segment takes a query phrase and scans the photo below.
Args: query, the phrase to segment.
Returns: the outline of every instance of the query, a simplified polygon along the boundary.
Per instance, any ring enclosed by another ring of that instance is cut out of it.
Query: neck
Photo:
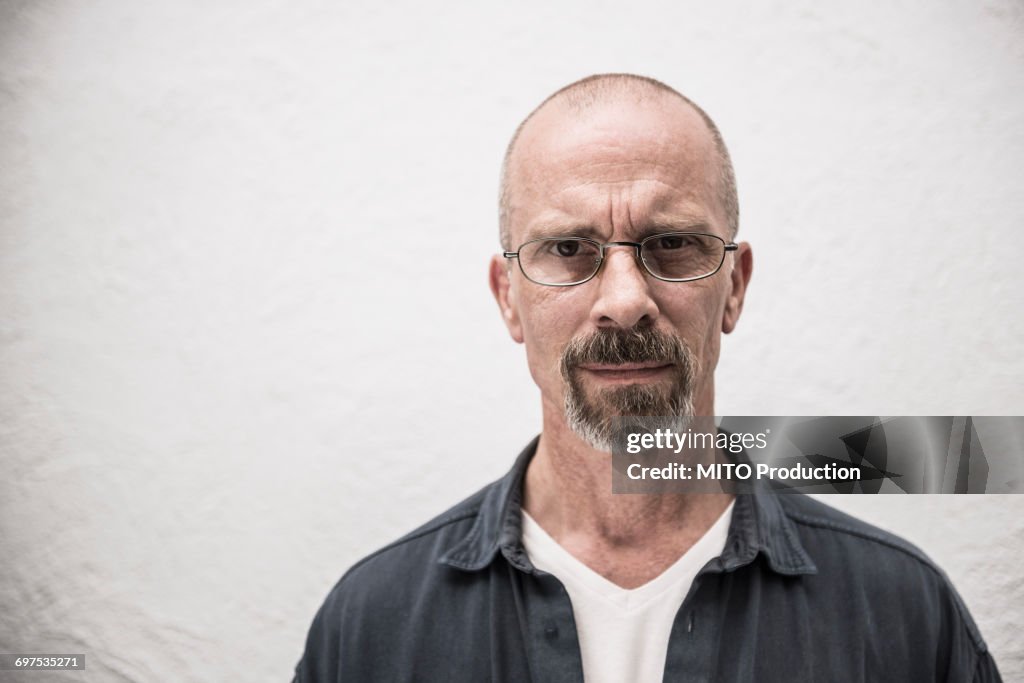
[[[722,514],[732,499],[731,494],[612,494],[612,454],[594,449],[567,427],[562,408],[544,401],[544,427],[536,453],[527,470],[524,488],[524,509],[563,547],[597,572],[624,587],[639,585],[659,574],[692,546]]]

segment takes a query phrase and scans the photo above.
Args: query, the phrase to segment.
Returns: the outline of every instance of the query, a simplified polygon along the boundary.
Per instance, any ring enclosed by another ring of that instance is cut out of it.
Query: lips
[[[614,371],[625,371],[644,370],[670,367],[671,364],[664,361],[651,361],[649,362],[640,362],[616,364],[586,363],[579,366],[580,368],[597,372]]]
[[[602,328],[592,334],[573,338],[563,351],[559,369],[564,380],[577,391],[581,390],[580,383],[606,387],[627,386],[633,384],[645,385],[672,381],[681,386],[689,386],[697,363],[692,352],[678,336],[668,331],[661,331],[651,326],[638,326],[632,329]]]
[[[674,367],[670,364],[660,361],[654,362],[615,364],[583,364],[578,367],[595,377],[605,380],[618,381],[641,381],[656,378]]]

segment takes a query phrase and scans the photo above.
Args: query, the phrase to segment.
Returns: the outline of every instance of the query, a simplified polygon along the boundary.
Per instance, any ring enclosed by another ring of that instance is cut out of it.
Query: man
[[[699,493],[613,495],[610,447],[616,415],[712,416],[720,336],[737,326],[752,270],[751,247],[734,241],[739,216],[732,167],[722,138],[704,111],[664,84],[635,75],[603,75],[576,82],[550,97],[521,124],[507,151],[502,179],[501,236],[504,252],[491,262],[490,284],[511,337],[524,345],[543,408],[543,428],[507,476],[353,567],[336,585],[315,618],[295,677],[299,681],[815,681],[995,681],[1000,677],[973,620],[946,578],[920,551],[905,542],[802,495]]]

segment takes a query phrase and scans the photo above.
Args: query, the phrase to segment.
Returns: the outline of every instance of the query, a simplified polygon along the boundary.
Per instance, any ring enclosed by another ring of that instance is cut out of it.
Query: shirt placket
[[[688,683],[700,683],[713,681],[715,659],[714,652],[720,637],[722,616],[719,597],[721,585],[718,574],[701,572],[695,579],[674,620],[669,642],[663,679],[664,683],[684,681]]]
[[[532,683],[583,683],[582,663],[576,626],[570,598],[563,584],[551,574],[534,569],[529,563],[522,548],[510,549],[509,558],[516,569],[515,575],[519,582],[519,589],[516,595],[526,643]]]

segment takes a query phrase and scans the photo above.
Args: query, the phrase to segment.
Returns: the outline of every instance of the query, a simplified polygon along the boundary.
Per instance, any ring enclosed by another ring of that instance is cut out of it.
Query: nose
[[[629,330],[635,326],[653,324],[659,313],[657,305],[651,295],[647,274],[638,259],[637,249],[632,246],[621,245],[613,247],[606,246],[604,260],[597,276],[598,296],[592,308],[592,320],[598,327],[619,327]]]

